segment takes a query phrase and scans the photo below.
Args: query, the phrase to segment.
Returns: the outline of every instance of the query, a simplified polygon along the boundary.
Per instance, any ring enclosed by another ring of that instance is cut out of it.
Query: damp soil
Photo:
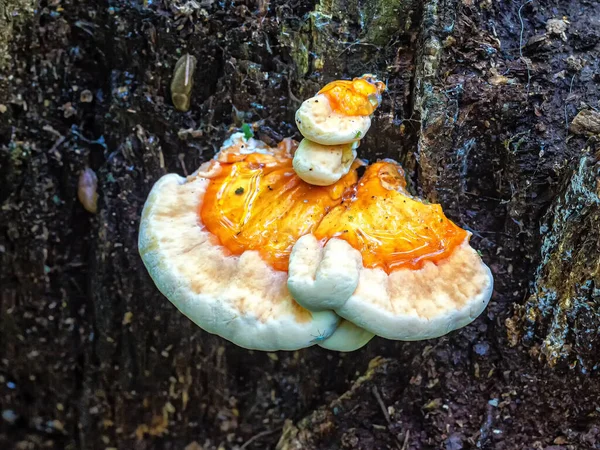
[[[569,269],[576,267],[580,284],[595,281],[595,265],[561,265],[562,258],[551,261],[552,277],[545,279],[549,233],[564,231],[552,225],[557,211],[585,212],[587,220],[569,230],[560,253],[594,239],[595,202],[581,206],[576,176],[584,157],[590,170],[596,170],[598,145],[593,128],[568,128],[581,109],[589,116],[600,109],[600,5],[595,1],[394,0],[250,1],[99,1],[45,0],[35,4],[20,0],[0,0],[0,217],[0,449],[414,449],[600,449],[599,295],[593,287],[580,297],[567,298],[559,286],[570,286]],[[152,184],[164,173],[189,174],[213,155],[228,134],[248,123],[269,144],[297,134],[293,119],[296,107],[326,82],[368,73],[380,75],[390,88],[359,151],[366,160],[391,157],[403,162],[412,191],[442,205],[450,218],[473,233],[472,241],[495,276],[495,291],[489,307],[474,323],[443,338],[422,342],[391,342],[377,337],[357,353],[341,354],[314,347],[295,352],[262,353],[241,349],[194,326],[157,292],[142,264],[136,249],[140,212]],[[197,58],[188,112],[173,107],[169,88],[176,62],[187,53]],[[78,202],[78,177],[86,167],[98,174],[98,211],[92,215]],[[599,193],[591,187],[598,174],[585,172],[588,199]],[[577,257],[598,260],[597,246],[590,251]]]

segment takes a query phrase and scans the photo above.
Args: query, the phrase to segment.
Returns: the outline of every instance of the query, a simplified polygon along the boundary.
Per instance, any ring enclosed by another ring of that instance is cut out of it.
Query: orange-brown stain
[[[412,198],[407,192],[402,169],[392,162],[378,162],[368,167],[359,181],[356,163],[348,174],[332,186],[322,187],[311,185],[301,180],[293,171],[291,154],[281,151],[273,155],[254,153],[246,156],[243,160],[222,164],[222,170],[211,179],[199,212],[203,224],[233,255],[239,255],[246,250],[257,250],[263,259],[277,270],[287,270],[292,247],[299,237],[312,232],[323,244],[329,239],[335,237],[345,240],[361,252],[364,266],[371,268],[379,267],[389,273],[401,267],[420,268],[425,261],[437,262],[446,258],[467,238],[467,233],[445,217],[440,205],[426,204]]]
[[[376,80],[370,76],[368,75],[350,80],[337,80],[328,84],[317,93],[322,94],[328,98],[333,111],[349,116],[366,115],[372,114],[379,104],[381,99],[381,94],[386,88],[384,83]]]

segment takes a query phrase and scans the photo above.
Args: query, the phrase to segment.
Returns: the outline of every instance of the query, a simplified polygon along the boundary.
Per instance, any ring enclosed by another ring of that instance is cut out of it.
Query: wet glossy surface
[[[462,243],[468,234],[445,217],[440,205],[426,204],[412,198],[405,190],[406,184],[400,167],[392,163],[378,162],[368,167],[360,181],[352,199],[344,202],[329,212],[314,233],[317,238],[325,242],[332,237],[344,239],[361,252],[364,266],[369,268],[380,267],[389,272],[402,267],[420,268],[425,260],[436,262],[448,257],[454,248]]]
[[[317,93],[322,94],[327,97],[333,110],[339,113],[350,116],[363,115],[368,115],[372,114],[379,104],[381,100],[381,94],[385,89],[385,85],[381,82],[377,81],[370,77],[367,76],[350,80],[337,80],[328,84]]]
[[[285,151],[274,155],[254,153],[246,156],[243,160],[222,164],[222,170],[210,181],[200,213],[202,222],[232,254],[238,255],[247,249],[258,250],[263,258],[278,270],[287,270],[289,255],[296,240],[301,236],[312,232],[323,244],[331,237],[343,238],[362,253],[364,267],[380,267],[389,272],[401,267],[419,268],[426,260],[436,262],[445,258],[467,237],[467,233],[445,217],[440,206],[424,204],[411,198],[405,190],[406,186],[401,168],[394,163],[380,162],[369,166],[358,184],[356,168],[334,185],[325,188],[304,183],[293,171],[291,155]]]
[[[291,157],[275,157],[268,155],[255,153],[247,156],[244,160],[224,165],[221,173],[211,180],[200,212],[202,221],[209,231],[218,237],[221,243],[233,254],[238,255],[247,249],[258,250],[263,259],[267,261],[277,270],[287,270],[289,255],[296,240],[303,235],[312,232],[321,221],[327,212],[342,202],[342,195],[347,188],[355,184],[358,177],[354,169],[334,185],[325,187],[314,186],[304,182],[294,173]]]

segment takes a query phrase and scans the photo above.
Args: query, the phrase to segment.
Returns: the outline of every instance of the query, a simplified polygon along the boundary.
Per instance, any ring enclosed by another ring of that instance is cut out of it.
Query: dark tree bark
[[[600,106],[600,5],[596,0],[499,2],[488,0],[393,0],[203,1],[161,0],[93,2],[0,0],[0,409],[0,447],[26,449],[325,449],[600,448],[598,363],[600,351],[598,260],[599,173],[596,112]],[[441,339],[403,344],[376,338],[358,353],[340,354],[317,348],[271,354],[243,350],[194,326],[156,291],[135,249],[141,208],[154,181],[167,172],[189,173],[212,155],[233,127],[256,121],[260,138],[270,142],[298,134],[291,119],[300,102],[333,78],[358,76],[366,72],[377,73],[390,88],[360,151],[365,158],[392,157],[404,163],[411,190],[442,206],[453,220],[473,233],[473,243],[494,272],[496,288],[488,309],[474,324]],[[178,112],[171,103],[169,86],[175,62],[186,52],[198,58],[189,113]],[[78,173],[89,166],[98,174],[98,213],[88,213],[77,200]],[[570,133],[569,125],[581,109],[585,111]]]

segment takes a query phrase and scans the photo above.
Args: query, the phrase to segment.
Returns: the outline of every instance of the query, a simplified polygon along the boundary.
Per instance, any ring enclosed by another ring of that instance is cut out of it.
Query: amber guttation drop
[[[312,233],[324,243],[332,237],[344,239],[361,252],[364,266],[372,268],[378,267],[390,272],[400,267],[420,268],[425,261],[437,262],[447,257],[467,237],[467,233],[445,217],[440,206],[424,204],[412,198],[405,190],[405,182],[400,166],[390,162],[378,162],[368,167],[359,182],[355,167],[335,185],[324,187],[314,186],[304,182],[293,172],[291,155],[279,152],[276,156],[256,153],[246,155],[243,160],[222,164],[222,169],[209,183],[200,212],[203,224],[235,256],[246,250],[258,250],[262,258],[278,270],[287,270],[289,257],[294,243],[304,234]]]
[[[322,94],[328,98],[333,111],[349,116],[366,115],[372,114],[379,104],[381,98],[381,94],[386,88],[385,83],[375,80],[370,74],[365,76],[351,80],[337,80],[328,84],[317,93]]]

